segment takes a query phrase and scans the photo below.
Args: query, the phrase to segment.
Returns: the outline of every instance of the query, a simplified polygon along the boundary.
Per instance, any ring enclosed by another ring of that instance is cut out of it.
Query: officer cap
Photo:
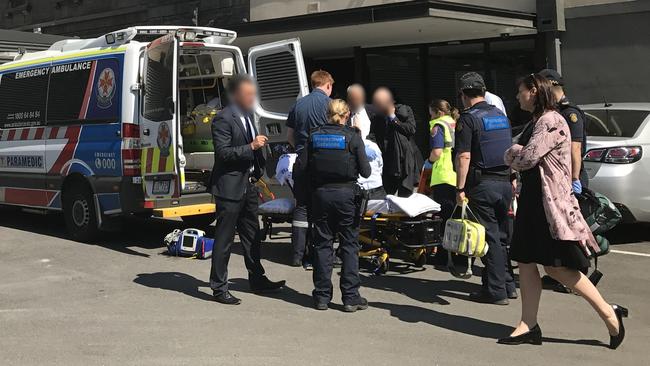
[[[475,72],[468,72],[461,76],[459,81],[461,86],[460,89],[463,90],[469,90],[473,89],[478,90],[485,90],[486,86],[483,77],[479,74]]]
[[[544,69],[539,72],[539,76],[540,75],[544,77],[550,81],[552,85],[557,86],[563,86],[564,84],[563,79],[559,72],[555,70],[551,69]]]

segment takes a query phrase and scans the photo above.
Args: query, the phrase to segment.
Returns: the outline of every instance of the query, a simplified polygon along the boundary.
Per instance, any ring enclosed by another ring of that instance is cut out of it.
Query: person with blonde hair
[[[342,263],[340,282],[344,311],[349,312],[366,309],[369,303],[359,293],[360,285],[358,255],[360,247],[358,242],[361,201],[361,192],[357,180],[359,175],[365,178],[370,177],[371,169],[367,159],[364,144],[357,129],[346,126],[351,111],[345,101],[338,99],[330,102],[327,112],[328,120],[327,124],[312,131],[303,150],[298,159],[296,173],[303,176],[310,186],[308,198],[311,199],[310,214],[313,226],[314,268],[313,278],[314,284],[313,296],[315,309],[327,310],[333,295],[331,277],[333,269],[334,250],[333,241],[337,233],[340,240],[339,253]]]

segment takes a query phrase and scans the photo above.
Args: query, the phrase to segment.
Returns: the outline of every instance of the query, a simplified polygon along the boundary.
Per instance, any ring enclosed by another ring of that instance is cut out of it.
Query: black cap
[[[485,90],[486,88],[484,80],[481,75],[475,72],[468,72],[461,76],[459,80],[461,85],[460,90],[469,90],[473,89],[478,90]]]
[[[557,86],[563,86],[564,84],[563,79],[559,72],[555,70],[551,69],[544,69],[539,72],[539,76],[540,75],[544,77],[550,81],[552,85]]]

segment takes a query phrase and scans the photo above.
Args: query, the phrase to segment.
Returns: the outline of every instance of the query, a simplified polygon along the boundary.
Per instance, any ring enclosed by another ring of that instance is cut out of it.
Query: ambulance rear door
[[[141,168],[146,200],[173,199],[180,197],[183,176],[182,167],[178,160],[181,153],[179,145],[180,136],[178,94],[178,72],[179,42],[173,34],[167,34],[151,42],[145,49],[141,97],[142,105],[140,123],[140,129],[142,153],[141,158]]]
[[[269,137],[269,143],[270,151],[267,151],[267,172],[269,176],[273,176],[278,157],[285,151],[287,144],[285,123],[288,113],[297,100],[309,93],[308,82],[299,39],[290,39],[256,46],[249,49],[248,56],[248,72],[257,82],[259,96],[256,111],[260,133]]]

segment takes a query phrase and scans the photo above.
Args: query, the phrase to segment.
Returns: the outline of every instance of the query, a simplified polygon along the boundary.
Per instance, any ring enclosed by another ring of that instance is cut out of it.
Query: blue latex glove
[[[580,180],[573,180],[572,183],[572,189],[574,193],[574,194],[578,195],[582,193],[582,185]]]
[[[378,156],[379,155],[377,151],[372,148],[368,146],[365,147],[365,152],[368,160],[370,161],[374,161]]]
[[[428,159],[426,160],[425,161],[423,167],[424,170],[428,170],[432,169],[432,164]]]

